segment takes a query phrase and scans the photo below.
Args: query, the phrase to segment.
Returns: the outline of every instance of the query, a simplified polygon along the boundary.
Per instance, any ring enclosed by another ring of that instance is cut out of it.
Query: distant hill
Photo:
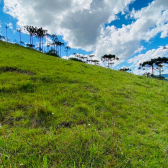
[[[31,49],[0,41],[0,167],[4,167],[47,168],[47,167],[54,168],[91,168],[134,167],[168,167],[168,147],[167,143],[168,137],[168,94],[167,94],[168,82],[135,75],[126,72],[122,72],[83,63],[71,60],[66,60],[41,53]]]
[[[165,80],[168,81],[168,74],[162,74],[161,76],[164,77]],[[159,75],[157,75],[158,76],[159,78]]]
[[[163,77],[168,78],[168,74],[162,74]]]

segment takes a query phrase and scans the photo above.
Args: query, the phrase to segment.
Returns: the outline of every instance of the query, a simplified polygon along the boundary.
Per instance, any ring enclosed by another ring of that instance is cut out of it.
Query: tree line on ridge
[[[42,27],[38,28],[33,26],[29,26],[27,25],[23,27],[25,32],[26,31],[29,35],[30,39],[29,44],[26,44],[26,46],[34,49],[35,47],[33,38],[36,37],[38,40],[38,46],[36,49],[41,52],[44,52],[44,48],[43,49],[44,43],[44,38],[46,38],[46,44],[47,52],[45,52],[48,55],[56,56],[57,57],[61,57],[62,46],[66,45],[65,44],[59,41],[57,35],[55,34],[50,34],[49,35],[48,30],[43,29]],[[155,77],[154,72],[154,70],[158,70],[159,72],[159,76],[160,80],[162,78],[161,73],[163,71],[163,67],[165,67],[168,62],[168,58],[166,57],[158,57],[144,62],[139,64],[139,68],[137,69],[141,69],[145,70],[151,68],[152,73],[146,72],[142,75],[149,77]],[[85,56],[75,53],[74,52],[74,57],[68,59],[72,60],[86,63],[94,65],[100,65],[100,61],[92,58],[96,55],[91,54],[86,56]],[[102,63],[106,62],[107,68],[111,68],[115,61],[119,60],[119,58],[114,55],[110,54],[106,54],[101,57],[101,59]],[[24,31],[20,29],[16,29],[19,34],[19,40],[20,40],[19,44],[23,46],[24,46],[24,42],[21,39],[21,35],[23,32]],[[7,33],[7,29],[10,27],[6,25],[5,27],[6,31],[6,39],[4,36],[0,35],[0,40],[6,40],[7,42],[9,41]],[[65,46],[65,50],[67,57],[68,55],[68,53],[71,48],[70,46]],[[126,67],[124,67],[117,70],[122,71],[130,71],[132,70]],[[50,41],[47,39],[51,39],[52,42],[48,42]],[[163,49],[168,49],[164,47]]]

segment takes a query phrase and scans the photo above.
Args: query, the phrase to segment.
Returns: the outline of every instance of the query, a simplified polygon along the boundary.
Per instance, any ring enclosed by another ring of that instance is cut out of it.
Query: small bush
[[[84,63],[82,60],[75,58],[69,58],[69,60],[71,60],[79,62],[83,62]]]

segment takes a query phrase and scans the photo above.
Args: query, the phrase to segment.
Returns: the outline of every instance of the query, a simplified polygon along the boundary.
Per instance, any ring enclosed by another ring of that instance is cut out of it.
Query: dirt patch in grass
[[[27,70],[15,68],[16,67],[0,67],[0,73],[9,72],[16,72],[29,75],[34,75],[36,74],[32,72]]]

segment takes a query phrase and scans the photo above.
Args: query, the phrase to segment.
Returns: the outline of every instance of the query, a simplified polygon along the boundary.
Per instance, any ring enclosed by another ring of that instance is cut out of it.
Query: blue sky
[[[141,74],[145,72],[138,70],[139,63],[158,57],[168,56],[168,50],[163,50],[163,46],[168,46],[168,0],[89,0],[50,0],[50,4],[48,1],[34,0],[25,1],[17,0],[0,0],[0,34],[6,36],[5,26],[9,24],[8,33],[9,42],[19,41],[19,33],[15,30],[18,28],[23,28],[24,25],[30,25],[44,28],[48,30],[50,34],[57,34],[60,41],[73,48],[69,51],[69,55],[71,58],[74,52],[83,55],[94,54],[96,59],[100,60],[104,54],[115,54],[120,60],[115,62],[114,69],[118,69],[124,66],[132,69],[132,73],[137,74]],[[22,34],[22,41],[29,43],[29,36],[25,34]],[[66,54],[62,47],[62,56],[67,59]],[[38,45],[38,40],[34,38],[36,45]],[[164,69],[164,73],[168,73],[168,69]],[[156,75],[159,72],[155,72]]]

